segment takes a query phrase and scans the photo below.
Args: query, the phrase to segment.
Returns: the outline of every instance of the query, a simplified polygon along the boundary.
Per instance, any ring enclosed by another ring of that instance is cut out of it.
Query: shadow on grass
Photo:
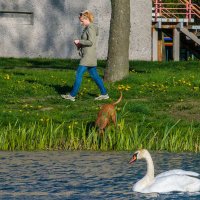
[[[65,85],[67,86],[53,85],[49,85],[49,86],[54,88],[57,93],[61,95],[61,94],[65,94],[70,92],[72,89],[72,87]]]
[[[66,86],[57,85],[49,84],[45,84],[39,81],[35,80],[26,80],[26,82],[33,84],[33,83],[40,84],[44,86],[46,86],[54,88],[55,91],[59,94],[64,94],[69,93],[72,89],[72,87],[66,85]]]
[[[88,92],[87,94],[92,97],[97,97],[97,94]]]
[[[68,69],[75,70],[79,63],[79,60],[75,59],[59,59],[41,58],[4,58],[0,58],[0,68],[3,69],[14,69],[18,68],[33,69]]]
[[[0,68],[3,69],[14,69],[18,68],[33,69],[56,69],[65,69],[76,70],[77,66],[78,67],[80,60],[78,59],[67,59],[49,58],[0,58]],[[98,60],[97,68],[105,68],[106,64],[106,61],[104,60]]]
[[[66,65],[60,66],[53,66],[49,65],[51,66],[41,65],[42,66],[37,65],[33,65],[31,66],[20,66],[22,67],[16,66],[5,66],[0,68],[3,69],[21,69],[19,68],[24,69],[39,69],[54,70],[67,70],[67,69],[71,70],[75,70],[78,69],[74,66],[64,66]]]
[[[57,85],[49,84],[44,84],[43,82],[36,80],[28,79],[24,80],[29,83],[34,84],[34,83],[37,84],[41,84],[41,85],[54,88],[54,89],[59,95],[61,94],[65,94],[71,92],[71,91],[73,87],[73,86],[64,85],[66,86]],[[87,95],[94,98],[97,97],[98,93],[94,93],[88,92]],[[100,94],[100,91],[99,92]]]

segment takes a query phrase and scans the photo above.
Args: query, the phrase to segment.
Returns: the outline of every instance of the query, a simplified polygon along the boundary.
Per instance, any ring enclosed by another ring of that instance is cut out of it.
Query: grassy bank
[[[78,62],[77,60],[53,59],[28,59],[0,58],[0,82],[1,86],[0,95],[0,150],[7,150],[66,149],[122,150],[131,150],[143,147],[154,150],[183,151],[189,151],[200,152],[200,127],[199,123],[200,117],[200,81],[199,77],[200,69],[200,65],[198,61],[194,62],[164,62],[166,63],[130,61],[130,76],[123,80],[115,83],[105,83],[111,99],[101,102],[95,102],[94,99],[99,93],[98,89],[87,73],[85,75],[80,92],[75,102],[70,102],[60,98],[60,94],[66,93],[70,91],[74,81],[75,76],[75,72]],[[93,126],[100,105],[107,102],[115,101],[119,96],[119,87],[123,92],[123,101],[117,106],[118,118],[118,128],[116,129],[112,126],[107,129],[104,137],[99,137],[97,132]],[[99,61],[99,73],[103,75],[105,61]]]

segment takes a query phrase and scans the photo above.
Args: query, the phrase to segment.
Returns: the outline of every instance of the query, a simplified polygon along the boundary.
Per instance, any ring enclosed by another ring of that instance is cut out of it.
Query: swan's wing
[[[147,193],[157,192],[158,193],[164,193],[176,191],[183,192],[196,192],[200,191],[200,179],[195,178],[190,176],[184,175],[168,175],[170,176],[165,176],[154,179],[153,183],[151,184],[142,191],[142,192]]]
[[[158,178],[166,176],[175,175],[182,175],[193,176],[198,177],[200,174],[199,174],[195,172],[182,170],[183,169],[173,169],[175,170],[170,170],[162,173],[156,176],[155,179]]]

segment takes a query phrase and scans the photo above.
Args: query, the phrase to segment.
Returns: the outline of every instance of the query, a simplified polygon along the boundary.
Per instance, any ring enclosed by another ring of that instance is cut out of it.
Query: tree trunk
[[[128,75],[129,73],[129,47],[130,25],[130,0],[111,0],[111,4],[112,10],[110,25],[110,30],[108,46],[108,54],[107,65],[105,70],[104,79],[105,81],[114,82],[122,79]]]

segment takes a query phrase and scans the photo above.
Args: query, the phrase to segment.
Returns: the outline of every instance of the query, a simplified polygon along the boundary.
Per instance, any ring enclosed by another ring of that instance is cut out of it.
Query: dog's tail
[[[118,100],[116,102],[112,103],[112,105],[116,105],[117,104],[121,101],[122,97],[122,91],[120,91],[120,96]]]

